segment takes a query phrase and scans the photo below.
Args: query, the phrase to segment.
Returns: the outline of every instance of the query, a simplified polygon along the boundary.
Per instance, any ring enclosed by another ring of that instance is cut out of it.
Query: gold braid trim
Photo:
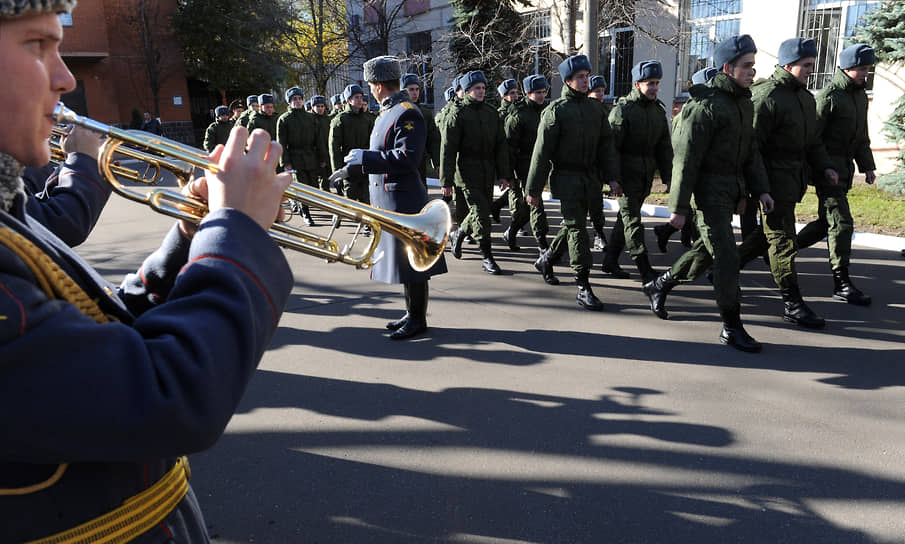
[[[112,320],[103,313],[96,302],[77,284],[44,252],[23,236],[7,228],[0,228],[0,242],[12,250],[32,271],[39,285],[49,299],[53,300],[60,298],[75,305],[80,312],[90,317],[100,324],[108,323]],[[59,481],[68,467],[68,463],[62,463],[51,477],[44,481],[30,486],[15,488],[0,488],[0,496],[23,495],[40,491],[49,487]]]

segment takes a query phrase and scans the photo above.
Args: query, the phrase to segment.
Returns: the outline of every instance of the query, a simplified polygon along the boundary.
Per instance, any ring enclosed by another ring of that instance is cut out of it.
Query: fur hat
[[[525,93],[533,92],[547,89],[549,85],[544,75],[532,75],[523,79],[523,88]]]
[[[744,34],[729,37],[716,46],[713,56],[714,58],[714,64],[720,71],[724,65],[731,63],[744,54],[753,53],[757,53],[756,45],[750,35]]]
[[[458,90],[462,90],[462,78],[464,77],[464,73],[463,75],[459,75],[455,77],[453,81],[453,85],[454,93],[460,91]]]
[[[591,66],[588,57],[584,55],[575,55],[568,58],[561,63],[558,68],[563,82],[572,77],[577,71],[584,70],[591,71]]]
[[[293,86],[285,92],[285,101],[289,104],[294,96],[298,96],[304,99],[304,94],[302,90],[298,87]]]
[[[359,85],[353,84],[346,87],[342,95],[343,101],[346,102],[353,96],[356,94],[360,94],[364,95],[363,89]]]
[[[506,79],[497,87],[497,91],[501,96],[506,94],[508,92],[513,89],[518,89],[518,82],[514,79]]]
[[[663,76],[662,64],[656,60],[649,60],[637,63],[632,69],[631,73],[633,83],[653,79],[661,79]]]
[[[719,71],[716,67],[707,67],[694,73],[691,78],[692,84],[697,85],[707,84]]]
[[[267,104],[274,104],[274,99],[273,95],[269,94],[261,94],[258,99],[260,104],[262,105]]]
[[[215,116],[220,117],[218,116],[225,115],[229,115],[230,111],[228,107],[223,105],[215,107]]]
[[[379,56],[366,61],[363,66],[363,79],[368,82],[379,82],[399,80],[401,76],[401,69],[399,61],[396,57],[388,56]]]
[[[76,0],[0,0],[0,17],[4,18],[8,18],[46,13],[69,13],[76,5]]]
[[[803,58],[818,56],[818,51],[815,40],[802,38],[795,38],[783,41],[779,48],[777,65],[783,66],[794,63]]]
[[[597,88],[602,88],[605,92],[608,86],[604,77],[600,75],[595,75],[590,77],[589,86],[589,91],[593,90]]]
[[[452,100],[452,99],[455,95],[455,89],[452,87],[448,87],[444,92],[444,97],[447,103],[448,102]]]
[[[877,64],[874,49],[868,45],[863,43],[853,45],[843,50],[840,55],[839,60],[839,66],[842,70],[853,68],[857,66],[869,66]]]
[[[401,76],[400,81],[400,86],[403,88],[413,84],[422,87],[422,83],[419,78],[417,74],[411,73],[406,73]]]
[[[340,93],[331,96],[331,104],[335,106],[335,105],[340,104],[343,102],[343,98],[342,93]]]
[[[258,95],[248,95],[246,99],[246,103],[247,107],[251,107],[254,104],[259,104],[259,100]]]
[[[314,95],[310,100],[312,107],[316,105],[321,104],[326,105],[326,99],[324,96],[320,95]]]
[[[462,75],[460,83],[463,90],[467,91],[473,86],[478,83],[482,83],[487,84],[487,80],[482,70],[476,70],[466,73],[463,77]]]

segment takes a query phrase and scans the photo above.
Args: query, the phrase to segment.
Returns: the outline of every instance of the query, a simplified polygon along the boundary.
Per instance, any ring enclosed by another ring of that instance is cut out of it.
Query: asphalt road
[[[856,248],[851,277],[875,302],[867,309],[833,301],[825,243],[803,251],[798,260],[802,289],[811,306],[829,322],[826,331],[806,331],[782,322],[780,297],[764,264],[756,261],[742,274],[743,316],[749,332],[766,345],[759,356],[742,353],[718,344],[719,318],[706,280],[677,288],[669,298],[670,321],[654,318],[627,255],[621,260],[633,279],[612,280],[600,273],[598,251],[591,283],[607,307],[602,314],[579,309],[567,266],[556,267],[563,284],[549,288],[531,266],[536,254],[528,237],[520,254],[505,250],[496,225],[495,252],[505,275],[493,278],[481,272],[476,246],[467,246],[461,262],[446,254],[450,272],[431,281],[430,334],[409,342],[390,341],[382,325],[404,312],[400,288],[371,282],[366,272],[289,253],[297,282],[275,339],[225,435],[211,451],[192,456],[193,480],[214,542],[228,543],[725,543],[905,543],[905,396],[905,260],[898,253]],[[130,202],[115,198],[81,253],[116,283],[155,247],[172,221]],[[662,271],[682,253],[677,235],[665,255],[659,254],[648,231],[653,265]]]

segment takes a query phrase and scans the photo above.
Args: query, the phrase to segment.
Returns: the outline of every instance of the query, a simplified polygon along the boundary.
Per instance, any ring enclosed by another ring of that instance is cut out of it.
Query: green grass
[[[880,190],[874,185],[869,185],[862,183],[856,183],[848,194],[849,203],[853,216],[856,231],[899,236],[905,236],[905,198],[895,196]],[[796,215],[800,223],[807,223],[817,218],[818,204],[815,192],[813,187],[809,187],[808,191],[802,201],[796,208]],[[652,204],[668,205],[669,193],[656,192],[650,195],[646,202]],[[654,189],[662,191],[665,187],[661,185],[655,185]]]

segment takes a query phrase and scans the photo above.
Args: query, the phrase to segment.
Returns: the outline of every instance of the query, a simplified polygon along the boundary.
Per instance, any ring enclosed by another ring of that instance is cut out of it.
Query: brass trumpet
[[[269,236],[279,245],[325,259],[329,262],[339,262],[361,268],[370,268],[383,255],[375,255],[382,230],[388,232],[404,244],[411,267],[419,272],[429,269],[443,254],[451,224],[449,207],[442,200],[432,200],[417,214],[402,214],[379,209],[293,181],[284,196],[314,208],[323,210],[335,216],[329,235],[324,237],[285,224],[275,223],[269,231]],[[79,115],[60,103],[55,107],[54,116],[57,122],[76,125],[108,136],[98,155],[98,165],[102,178],[121,196],[146,204],[157,212],[198,224],[208,212],[206,204],[171,190],[157,189],[145,193],[123,186],[117,179],[112,166],[112,157],[116,153],[141,159],[161,169],[181,168],[183,164],[217,173],[218,165],[211,162],[205,152],[149,133],[119,129]],[[340,249],[333,235],[341,218],[359,222],[350,242]],[[372,231],[370,242],[359,256],[352,256],[351,252],[364,226],[370,226]]]

